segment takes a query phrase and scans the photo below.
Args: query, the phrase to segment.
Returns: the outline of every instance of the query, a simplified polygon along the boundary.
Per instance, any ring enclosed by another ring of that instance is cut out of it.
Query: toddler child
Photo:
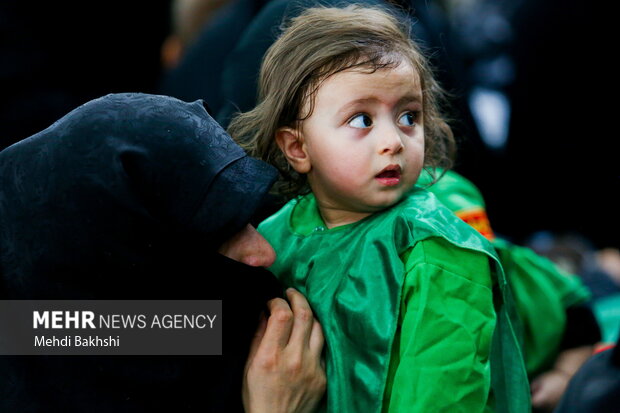
[[[344,8],[310,8],[295,19],[265,54],[260,75],[259,105],[233,119],[229,130],[251,153],[279,167],[283,179],[277,190],[294,198],[258,228],[275,249],[278,258],[270,270],[284,282],[305,294],[325,330],[328,386],[325,409],[331,412],[529,412],[528,384],[522,358],[512,327],[509,293],[491,244],[423,189],[414,186],[424,167],[448,166],[455,141],[439,110],[441,92],[421,51],[409,38],[408,25],[386,9],[352,5]]]

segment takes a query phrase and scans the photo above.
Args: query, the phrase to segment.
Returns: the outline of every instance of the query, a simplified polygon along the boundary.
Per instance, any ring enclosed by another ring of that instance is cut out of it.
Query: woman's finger
[[[293,324],[293,313],[287,302],[280,298],[275,298],[266,303],[270,313],[267,322],[266,330],[260,347],[270,352],[276,352],[286,347],[289,341]]]
[[[300,347],[301,348],[308,348],[314,321],[313,313],[305,297],[299,292],[292,288],[289,288],[286,293],[290,303],[294,319],[293,324],[293,329],[291,334],[290,343]]]
[[[261,343],[267,328],[267,319],[263,311],[260,316],[259,323],[256,331],[252,340],[246,365],[246,371],[254,357]]]
[[[321,325],[316,319],[314,319],[311,333],[310,338],[309,345],[310,351],[312,356],[316,357],[320,357],[323,349],[324,343],[324,337]]]

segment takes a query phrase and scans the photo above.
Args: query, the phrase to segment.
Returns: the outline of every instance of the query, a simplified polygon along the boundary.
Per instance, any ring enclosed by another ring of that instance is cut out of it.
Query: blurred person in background
[[[221,77],[226,58],[240,38],[245,28],[269,0],[171,0],[171,31],[162,46],[162,62],[164,69],[158,85],[158,93],[175,97],[187,101],[203,99],[215,115],[224,104],[221,87]]]

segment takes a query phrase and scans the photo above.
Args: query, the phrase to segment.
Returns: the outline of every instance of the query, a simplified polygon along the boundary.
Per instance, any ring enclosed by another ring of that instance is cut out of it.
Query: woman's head
[[[305,174],[294,171],[276,142],[275,136],[283,127],[302,132],[304,121],[314,113],[317,94],[323,83],[336,74],[347,71],[355,71],[368,74],[410,66],[413,70],[421,91],[421,118],[419,122],[423,125],[425,137],[424,164],[428,166],[449,166],[449,155],[453,148],[453,138],[450,130],[440,113],[442,91],[433,77],[428,63],[417,46],[409,39],[409,22],[398,18],[395,13],[382,9],[354,5],[343,8],[311,8],[292,20],[281,36],[270,48],[264,58],[260,74],[259,103],[256,108],[233,119],[229,130],[252,154],[273,164],[280,170],[285,182],[279,186],[280,192],[293,195],[303,191],[307,182]]]

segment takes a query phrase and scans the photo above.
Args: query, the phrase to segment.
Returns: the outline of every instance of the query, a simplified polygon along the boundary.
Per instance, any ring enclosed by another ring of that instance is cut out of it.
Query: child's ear
[[[299,131],[289,127],[282,127],[276,131],[276,141],[279,147],[284,154],[287,160],[296,172],[305,174],[309,172],[311,165],[304,141]]]

